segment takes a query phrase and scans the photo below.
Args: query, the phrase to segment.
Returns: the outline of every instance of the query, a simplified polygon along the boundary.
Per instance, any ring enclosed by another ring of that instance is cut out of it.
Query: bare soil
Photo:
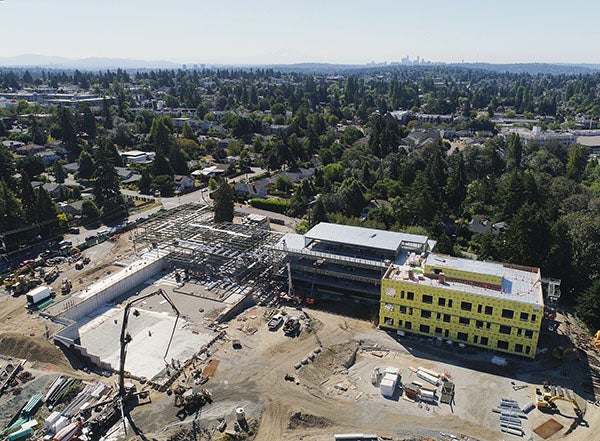
[[[51,364],[63,371],[68,371],[72,370],[71,366],[62,351],[45,339],[40,337],[25,336],[21,334],[13,333],[2,333],[0,336],[0,354],[7,355],[15,358],[26,359],[32,362],[37,362],[43,364]]]

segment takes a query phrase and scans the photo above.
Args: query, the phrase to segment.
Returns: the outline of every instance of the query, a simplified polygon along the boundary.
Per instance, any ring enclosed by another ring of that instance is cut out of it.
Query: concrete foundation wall
[[[115,274],[109,278],[91,286],[88,290],[91,294],[86,298],[77,298],[78,293],[66,303],[70,306],[58,316],[52,319],[67,326],[55,335],[54,340],[70,348],[75,348],[88,358],[93,358],[85,349],[75,344],[80,339],[78,320],[87,315],[91,314],[103,305],[112,301],[155,275],[164,268],[164,257],[155,256],[138,261]],[[96,365],[103,365],[98,358]]]
[[[73,320],[77,320],[84,316],[88,315],[103,305],[112,301],[145,281],[155,275],[163,269],[165,260],[161,257],[153,261],[145,262],[137,262],[114,275],[115,279],[114,283],[105,283],[110,281],[110,278],[98,283],[103,283],[107,285],[99,289],[93,285],[89,290],[98,289],[98,292],[80,301],[62,313],[61,317]]]

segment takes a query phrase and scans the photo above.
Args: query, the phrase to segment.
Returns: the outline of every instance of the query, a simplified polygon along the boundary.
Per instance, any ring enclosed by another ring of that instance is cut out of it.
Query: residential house
[[[265,178],[252,182],[246,183],[236,182],[234,189],[234,194],[238,196],[242,196],[246,198],[263,198],[267,196],[268,192],[268,187],[274,182],[272,178]]]
[[[470,232],[477,234],[488,234],[492,232],[492,224],[489,219],[485,219],[481,220],[475,218],[470,220],[467,227]]]
[[[207,167],[201,170],[201,174],[205,176],[213,177],[220,176],[227,172],[231,164],[227,163],[225,164],[219,164]]]
[[[82,214],[82,207],[84,200],[79,200],[71,203],[65,202],[59,202],[58,207],[59,212],[64,214],[70,219],[81,216]]]
[[[371,199],[368,204],[362,209],[360,217],[362,219],[367,219],[368,215],[369,212],[374,209],[383,208],[387,208],[392,209],[392,205],[389,201],[381,199]]]
[[[6,140],[1,143],[10,151],[15,152],[21,147],[25,146],[25,143],[18,141],[10,140]]]
[[[34,154],[34,156],[39,157],[41,158],[44,163],[45,166],[48,166],[52,164],[60,159],[60,157],[56,152],[47,150],[45,151],[39,152]]]
[[[141,175],[125,167],[115,167],[115,169],[118,175],[120,181],[125,184],[136,182],[140,180],[141,179]]]
[[[292,182],[295,184],[299,183],[303,179],[311,179],[314,175],[314,169],[310,167],[310,169],[298,167],[298,168],[291,169],[287,171],[279,174],[286,176]]]
[[[16,149],[16,153],[20,155],[29,156],[45,151],[45,147],[40,145],[34,144],[29,144],[20,147]]]
[[[185,175],[175,175],[174,178],[174,182],[175,190],[180,192],[184,192],[194,187],[195,185],[195,181],[192,177]]]
[[[506,222],[498,222],[493,224],[489,219],[479,219],[475,218],[468,222],[468,230],[473,233],[478,234],[488,234],[497,235],[507,230],[508,226]]]
[[[31,181],[31,184],[34,189],[41,188],[48,192],[51,197],[55,199],[61,197],[61,190],[67,190],[66,185],[50,182]]]
[[[45,144],[45,147],[49,149],[59,151],[63,151],[65,150],[64,143],[62,140],[58,140],[50,142],[49,142]]]
[[[152,162],[155,156],[155,152],[148,152],[136,150],[129,151],[120,153],[121,157],[125,159],[126,163],[139,163],[143,164]]]
[[[414,129],[407,137],[403,139],[404,143],[411,149],[420,149],[429,146],[436,145],[440,140],[440,132],[435,129]]]
[[[70,163],[63,165],[63,167],[67,172],[68,173],[74,174],[75,173],[79,170],[79,164],[76,162],[72,162],[74,163]]]

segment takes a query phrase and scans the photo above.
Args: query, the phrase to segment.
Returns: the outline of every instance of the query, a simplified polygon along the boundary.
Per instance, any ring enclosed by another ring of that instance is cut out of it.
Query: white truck
[[[42,302],[53,296],[55,293],[54,289],[49,286],[43,285],[35,288],[30,291],[26,294],[27,302],[29,306],[33,306]]]
[[[268,329],[272,331],[277,330],[279,326],[283,323],[284,318],[282,314],[275,314],[268,323]]]

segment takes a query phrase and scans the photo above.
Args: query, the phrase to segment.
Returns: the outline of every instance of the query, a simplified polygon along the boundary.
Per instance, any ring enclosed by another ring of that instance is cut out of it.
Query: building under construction
[[[156,382],[169,381],[164,375],[164,356],[160,354],[160,342],[166,340],[176,327],[169,355],[175,359],[186,360],[215,337],[210,326],[228,319],[254,303],[268,300],[271,294],[282,290],[277,284],[285,281],[275,275],[280,271],[281,253],[272,247],[281,235],[256,226],[228,223],[214,224],[208,207],[190,204],[163,212],[144,222],[132,233],[135,255],[128,265],[121,261],[122,270],[96,282],[64,301],[54,305],[48,312],[55,320],[64,324],[65,328],[54,336],[55,341],[80,353],[102,369],[115,370],[119,360],[118,336],[124,304],[139,296],[145,301],[135,308],[139,311],[128,325],[127,332],[135,343],[129,349],[131,355],[127,369],[134,375],[146,377]],[[171,313],[168,306],[157,299],[145,298],[157,289],[167,291],[184,315],[179,321]]]
[[[297,234],[286,234],[277,243],[274,248],[283,253],[288,263],[289,276],[297,293],[309,297],[328,297],[338,300],[350,299],[379,305],[382,278],[391,263],[405,260],[410,253],[420,254],[432,250],[436,243],[425,236],[327,223],[321,222],[303,235]]]

